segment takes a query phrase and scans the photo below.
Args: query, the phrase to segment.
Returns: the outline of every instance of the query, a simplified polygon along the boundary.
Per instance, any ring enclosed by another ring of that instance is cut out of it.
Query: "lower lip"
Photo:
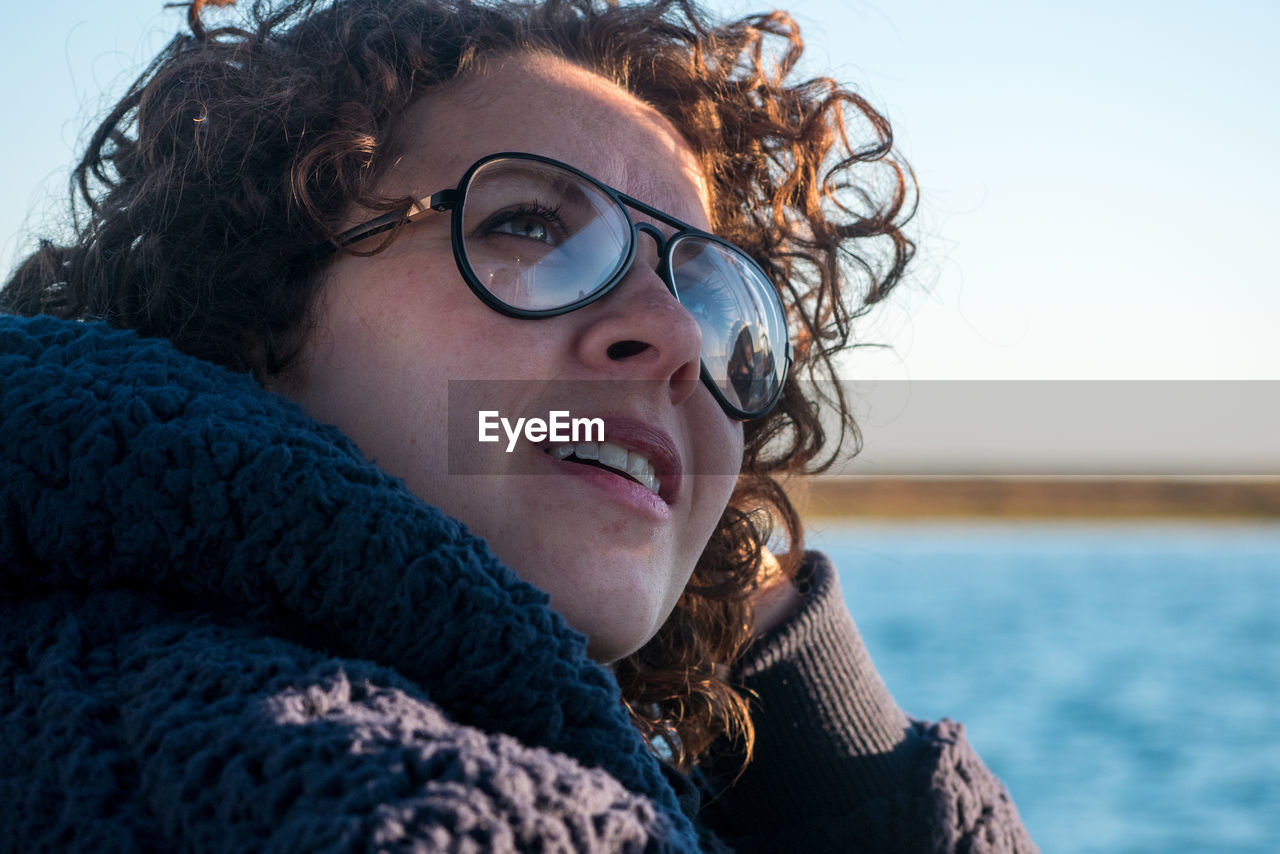
[[[671,507],[656,494],[638,483],[603,468],[557,459],[541,451],[537,451],[551,471],[557,474],[573,476],[618,502],[661,521],[671,519]]]

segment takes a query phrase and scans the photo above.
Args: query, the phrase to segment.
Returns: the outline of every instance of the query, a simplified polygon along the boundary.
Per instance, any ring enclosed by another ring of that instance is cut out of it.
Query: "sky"
[[[1280,54],[1271,42],[1280,28],[1280,3],[1228,0],[1209,6],[1184,2],[991,2],[794,0],[786,6],[799,22],[808,47],[804,68],[851,84],[891,119],[900,148],[916,170],[922,202],[911,232],[921,247],[914,271],[892,300],[858,326],[858,340],[887,346],[857,350],[844,364],[845,375],[863,379],[1280,380],[1280,276],[1276,267],[1280,236]],[[0,77],[11,130],[0,137],[0,259],[8,269],[64,209],[66,173],[88,128],[183,21],[183,13],[148,0],[49,0],[11,8],[0,36]],[[717,0],[712,7],[729,15],[768,8],[736,0]]]

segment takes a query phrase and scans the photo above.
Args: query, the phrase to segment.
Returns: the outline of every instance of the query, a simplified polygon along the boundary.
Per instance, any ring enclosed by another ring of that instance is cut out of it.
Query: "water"
[[[1049,525],[875,522],[810,529],[810,546],[827,550],[839,568],[845,597],[881,673],[903,708],[916,718],[961,720],[980,755],[1008,786],[1033,837],[1045,852],[1212,852],[1216,854],[1275,854],[1280,851],[1280,525],[1219,524]]]

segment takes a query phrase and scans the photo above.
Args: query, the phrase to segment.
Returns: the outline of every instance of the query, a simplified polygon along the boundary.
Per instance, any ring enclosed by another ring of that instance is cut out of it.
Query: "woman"
[[[784,15],[713,27],[683,2],[612,8],[587,0],[506,6],[415,0],[298,1],[256,9],[245,27],[214,27],[193,3],[190,36],[175,39],[101,125],[76,173],[82,202],[74,242],[41,245],[3,290],[10,311],[64,318],[4,319],[4,517],[5,805],[6,845],[24,848],[262,848],[902,850],[1033,850],[1003,789],[969,750],[958,727],[910,722],[893,703],[862,651],[827,563],[803,552],[800,525],[778,479],[830,459],[820,411],[850,425],[843,400],[823,401],[812,390],[847,337],[849,319],[895,284],[911,251],[900,230],[907,187],[882,119],[855,95],[826,80],[789,82],[801,41]],[[604,434],[565,441],[537,429],[483,442],[484,423],[523,424],[561,412]],[[861,173],[878,167],[892,178],[886,199],[873,198]],[[790,546],[777,560],[765,549],[771,512]],[[854,117],[872,133],[870,146],[850,148]]]

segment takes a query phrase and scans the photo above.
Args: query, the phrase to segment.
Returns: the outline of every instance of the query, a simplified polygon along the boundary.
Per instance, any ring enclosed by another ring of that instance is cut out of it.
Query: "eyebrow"
[[[590,206],[591,202],[579,183],[566,175],[551,176],[549,181],[547,171],[533,168],[510,169],[502,176],[501,185],[510,187],[517,192],[521,189],[521,178],[525,176],[531,190],[545,188],[560,198]]]

